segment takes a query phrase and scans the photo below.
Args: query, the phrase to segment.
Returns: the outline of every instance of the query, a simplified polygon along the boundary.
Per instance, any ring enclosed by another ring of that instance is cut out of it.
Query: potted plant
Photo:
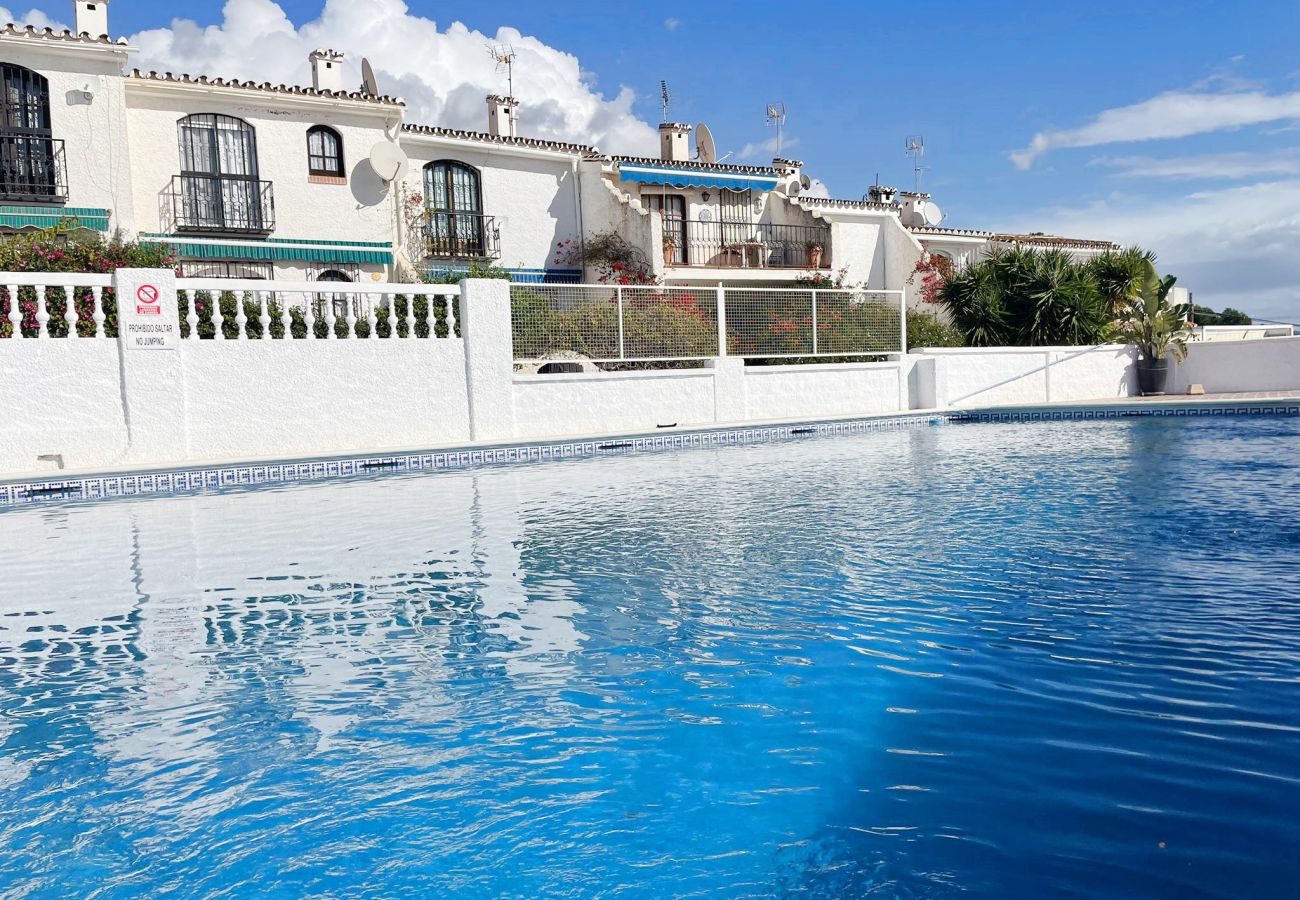
[[[1127,319],[1121,322],[1118,333],[1119,340],[1137,345],[1139,353],[1137,368],[1140,393],[1144,396],[1161,395],[1166,393],[1170,368],[1170,356],[1180,363],[1187,356],[1187,340],[1191,333],[1186,321],[1186,311],[1182,305],[1169,303],[1168,296],[1177,278],[1171,275],[1161,279],[1152,263],[1147,261],[1144,274],[1129,305]]]
[[[675,238],[670,235],[665,235],[662,241],[664,264],[671,265],[675,262],[677,245]]]
[[[807,260],[807,265],[809,269],[817,269],[821,268],[824,252],[824,248],[821,243],[814,241],[810,241],[806,244]]]

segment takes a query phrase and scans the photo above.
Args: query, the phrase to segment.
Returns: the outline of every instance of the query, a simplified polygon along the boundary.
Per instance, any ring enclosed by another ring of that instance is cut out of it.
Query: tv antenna
[[[929,168],[921,164],[925,151],[925,146],[923,136],[919,135],[910,135],[905,138],[905,155],[913,161],[915,184],[915,193],[921,193],[921,174]]]
[[[666,80],[661,80],[660,84],[661,90],[662,121],[667,123],[670,105],[670,94],[668,84]]]
[[[499,74],[503,70],[507,73],[508,87],[508,96],[513,99],[513,67],[517,54],[511,45],[489,45],[488,50],[490,55],[496,63],[496,70]]]
[[[776,157],[782,157],[783,140],[783,129],[787,116],[786,107],[782,102],[771,104],[766,107],[766,126],[775,126],[777,135]]]

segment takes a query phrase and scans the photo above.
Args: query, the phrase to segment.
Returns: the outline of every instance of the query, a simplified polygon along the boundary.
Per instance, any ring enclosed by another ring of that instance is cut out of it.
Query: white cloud
[[[320,46],[347,52],[348,83],[359,84],[360,57],[370,58],[382,91],[403,96],[408,104],[407,121],[478,130],[486,130],[485,94],[505,91],[505,77],[487,51],[492,44],[509,44],[516,52],[514,91],[520,102],[520,132],[529,136],[594,144],[607,152],[656,153],[657,139],[654,129],[631,112],[635,94],[624,86],[611,98],[593,89],[591,74],[583,71],[577,58],[505,26],[490,36],[454,22],[442,30],[435,21],[411,13],[402,0],[370,0],[362,5],[348,0],[327,0],[319,17],[297,29],[278,4],[269,0],[227,0],[221,25],[202,27],[190,19],[175,19],[168,28],[146,30],[128,38],[141,51],[135,64],[144,69],[247,78],[294,84],[310,83],[307,53]]]
[[[778,151],[778,139],[774,136],[765,140],[744,145],[737,155],[740,160],[751,160],[761,157],[772,158]],[[786,136],[781,143],[780,152],[786,153],[799,145],[799,138]]]
[[[664,27],[670,31],[675,31],[681,23],[679,19],[673,18],[669,18],[664,21]]]
[[[1023,170],[1030,168],[1038,157],[1054,149],[1088,147],[1108,144],[1178,138],[1260,124],[1300,118],[1300,92],[1270,94],[1257,90],[1236,90],[1220,93],[1192,90],[1166,92],[1135,104],[1103,111],[1087,124],[1073,129],[1050,129],[1037,133],[1026,148],[1011,153],[1010,158],[1016,167]]]
[[[31,25],[38,28],[50,28],[56,31],[70,30],[70,26],[51,18],[44,13],[36,9],[32,9],[20,16],[13,14],[7,7],[0,7],[0,23],[13,23],[19,25]]]
[[[1300,175],[1300,152],[1288,151],[1267,154],[1238,152],[1159,158],[1145,156],[1103,157],[1090,161],[1088,165],[1114,169],[1113,176],[1124,178],[1173,180],[1237,180],[1285,175]]]
[[[1197,303],[1214,307],[1232,306],[1260,318],[1300,322],[1300,255],[1293,251],[1300,242],[1300,179],[1286,179],[1195,192],[1163,201],[1140,195],[1119,196],[1083,208],[1037,211],[1010,225],[1009,231],[1041,230],[1056,234],[1140,244],[1158,252],[1160,270],[1178,275],[1180,284],[1194,291]]]

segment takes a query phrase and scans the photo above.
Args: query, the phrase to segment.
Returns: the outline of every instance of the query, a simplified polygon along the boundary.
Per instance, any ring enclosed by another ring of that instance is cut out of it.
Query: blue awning
[[[750,190],[767,191],[775,188],[779,180],[778,176],[699,168],[675,168],[668,166],[653,166],[621,164],[618,171],[622,180],[646,184],[658,184],[681,188],[691,187],[725,189],[736,191]]]

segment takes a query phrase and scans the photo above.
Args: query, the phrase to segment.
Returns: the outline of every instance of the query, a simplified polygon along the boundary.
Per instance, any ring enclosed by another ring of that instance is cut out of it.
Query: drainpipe
[[[585,232],[579,171],[579,160],[575,155],[571,160],[571,169],[573,180],[573,191],[576,211],[579,247],[580,258],[585,259]]]

